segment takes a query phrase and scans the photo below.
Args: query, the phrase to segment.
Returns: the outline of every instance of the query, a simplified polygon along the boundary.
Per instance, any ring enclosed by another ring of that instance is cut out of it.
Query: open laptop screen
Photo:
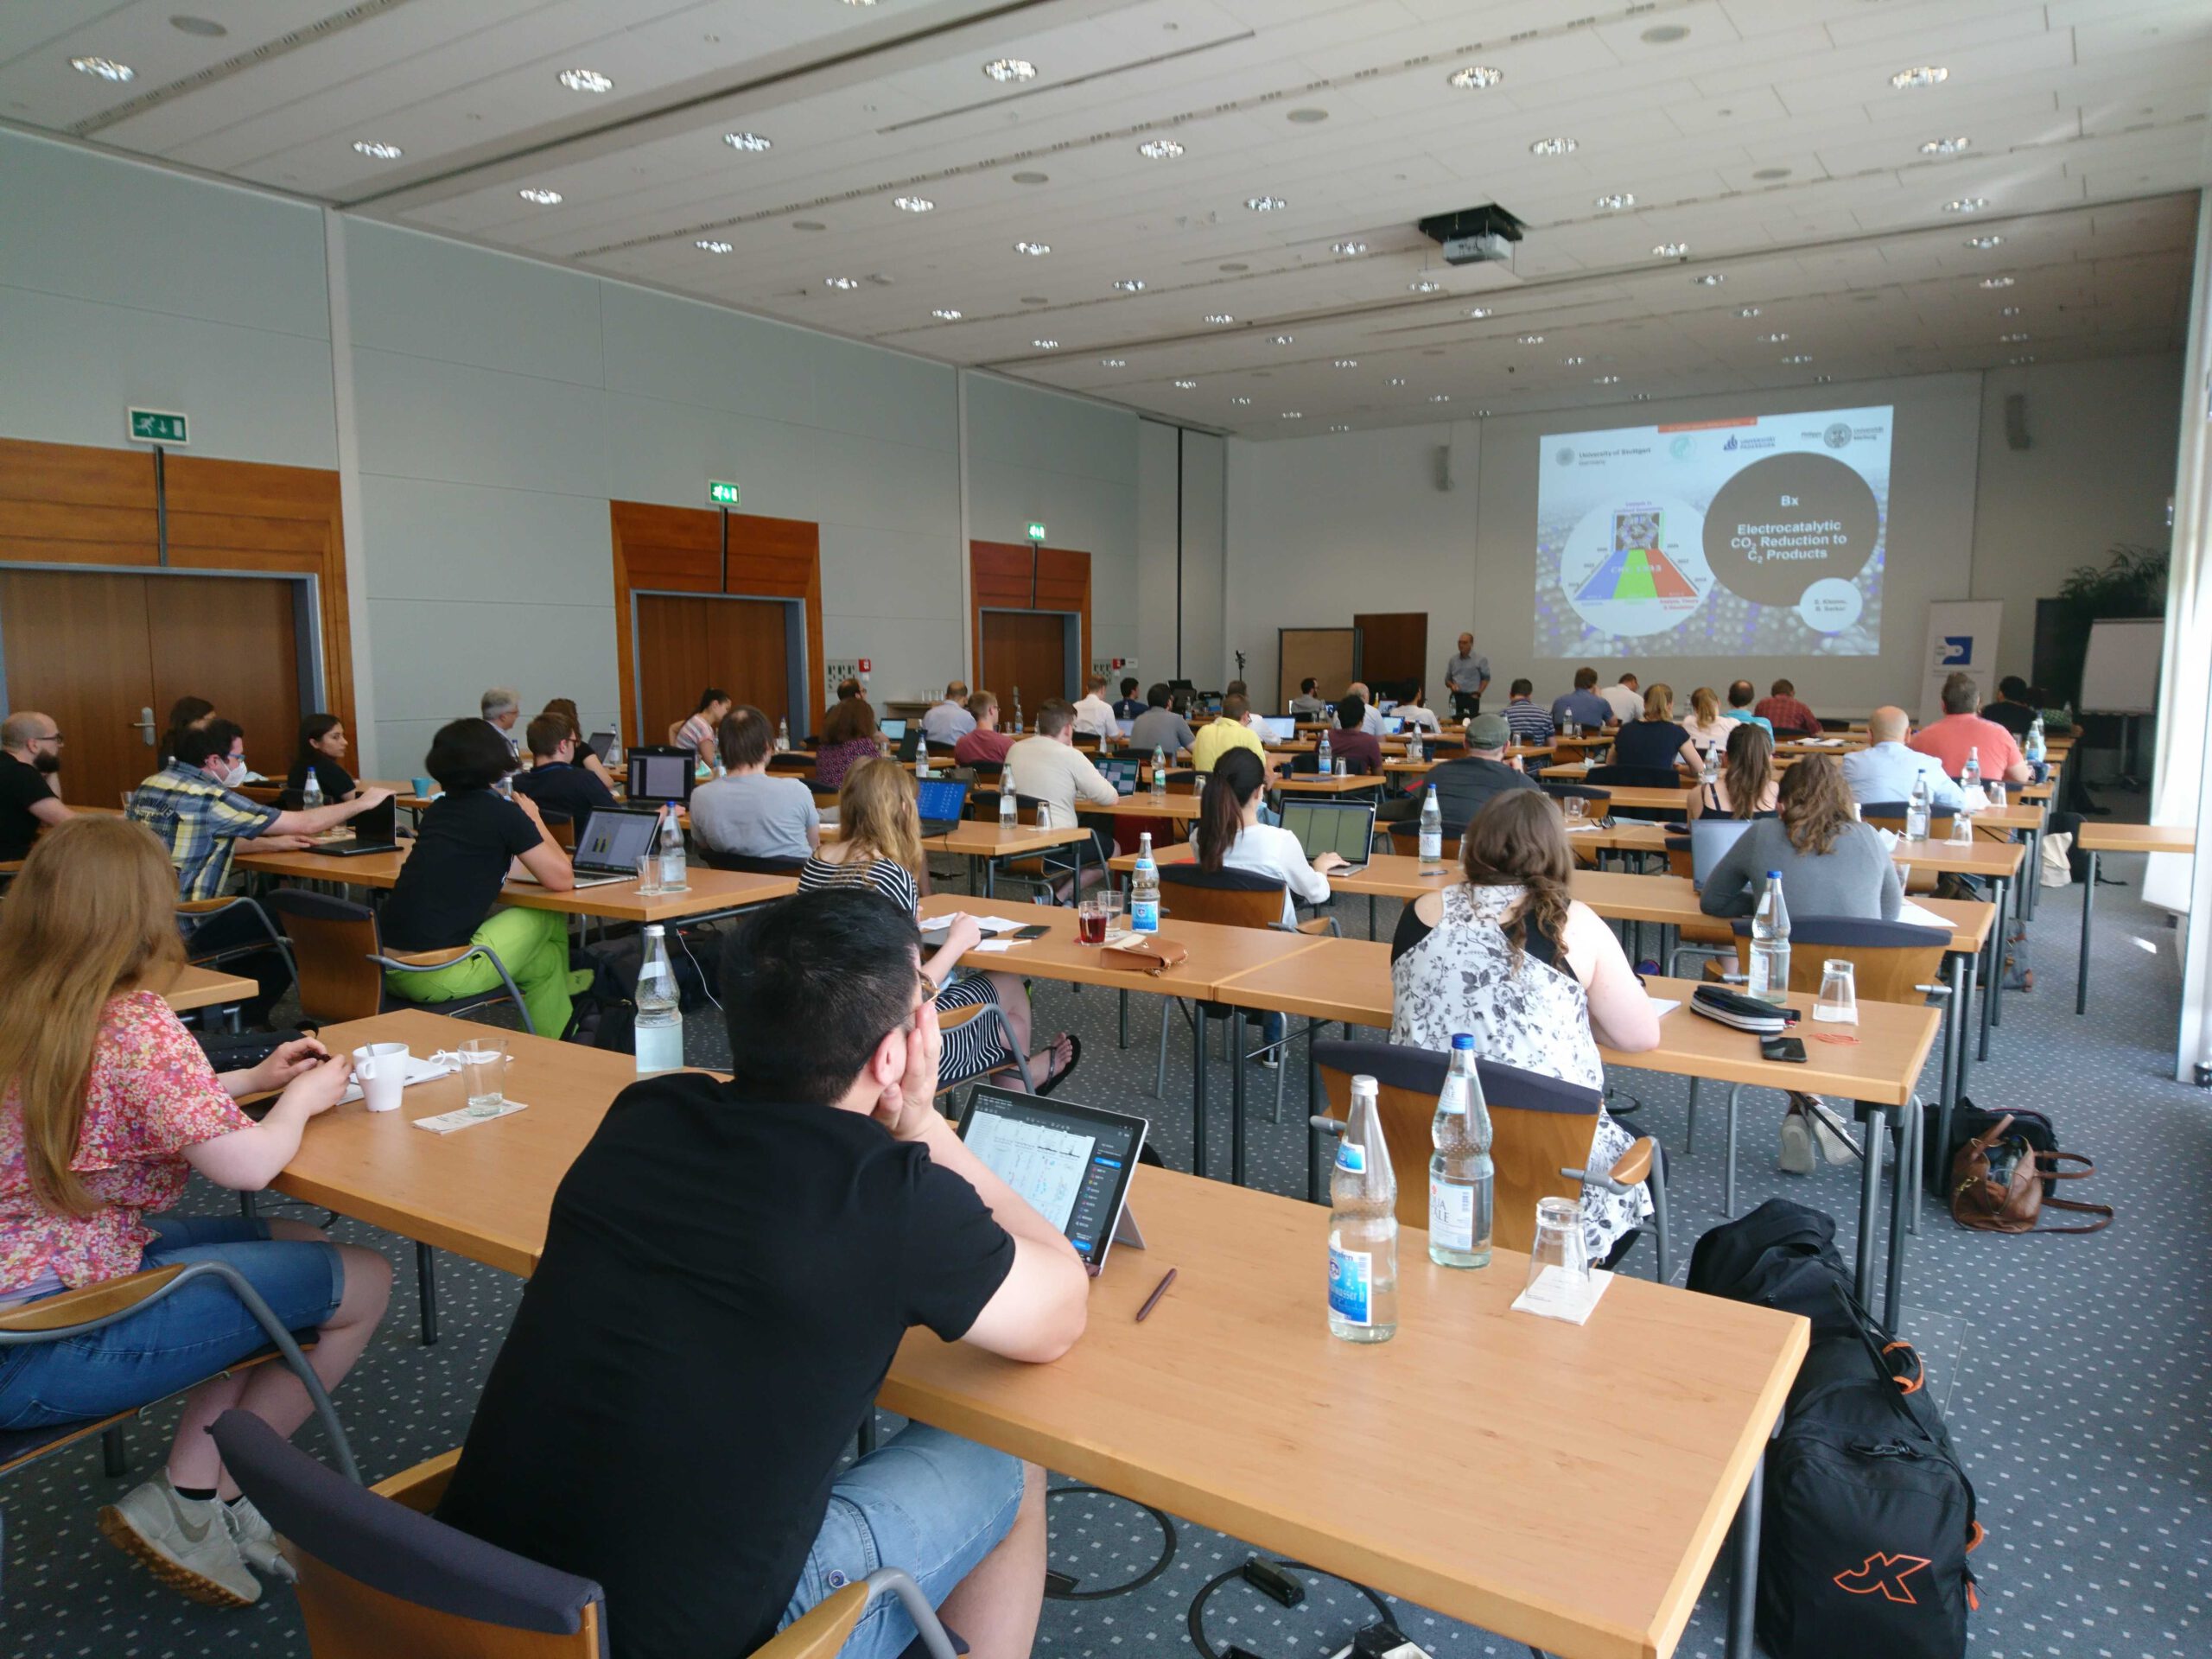
[[[659,815],[655,811],[600,808],[591,812],[582,839],[578,843],[572,861],[578,869],[605,874],[634,873],[639,860],[652,849]]]
[[[1693,887],[1700,893],[1713,868],[1755,821],[1719,817],[1700,817],[1690,823]]]
[[[917,782],[918,817],[924,823],[950,823],[957,821],[964,809],[968,785],[957,780],[937,779]]]
[[[1255,716],[1255,724],[1260,728],[1263,742],[1278,743],[1287,743],[1294,741],[1296,722],[1294,717]]]
[[[1302,801],[1287,798],[1282,807],[1282,826],[1297,836],[1309,861],[1325,852],[1336,852],[1350,864],[1363,866],[1370,861],[1375,812],[1372,804]]]
[[[1118,757],[1100,760],[1096,765],[1102,776],[1115,785],[1118,795],[1128,798],[1136,792],[1140,778],[1140,762],[1135,760]]]
[[[669,747],[632,748],[629,753],[627,793],[632,802],[688,801],[697,758],[690,750]]]

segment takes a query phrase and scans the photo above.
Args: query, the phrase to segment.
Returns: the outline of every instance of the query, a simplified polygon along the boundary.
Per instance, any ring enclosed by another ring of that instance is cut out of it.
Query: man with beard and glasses
[[[0,723],[0,861],[25,859],[41,829],[69,820],[73,815],[57,793],[53,779],[59,770],[63,738],[54,721],[42,713],[26,710],[11,715]]]

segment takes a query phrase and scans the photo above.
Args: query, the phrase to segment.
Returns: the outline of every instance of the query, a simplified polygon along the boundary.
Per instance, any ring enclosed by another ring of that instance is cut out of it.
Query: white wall
[[[2097,560],[2113,538],[2162,543],[2180,395],[2177,359],[2155,357],[1817,387],[1756,399],[1761,412],[1891,404],[1897,410],[1879,657],[1824,658],[1807,671],[1771,658],[1660,658],[1626,652],[1615,660],[1677,689],[1790,671],[1816,708],[1856,710],[1917,690],[1926,604],[1943,598],[1991,597],[2008,601],[1999,659],[2004,671],[2028,671],[2035,596],[2050,594],[2073,564]],[[1540,440],[1548,434],[1710,417],[1744,410],[1749,400],[1732,397],[1615,405],[1581,411],[1281,442],[1230,441],[1226,646],[1253,652],[1255,686],[1271,691],[1278,627],[1342,625],[1355,609],[1427,607],[1434,674],[1460,626],[1471,626],[1499,681],[1528,673],[1545,698],[1567,687],[1574,663],[1531,658],[1535,502]],[[2004,448],[2004,391],[2026,390],[2035,447],[2022,454]],[[1452,490],[1438,489],[1437,450],[1454,435]]]
[[[1226,441],[1220,436],[1145,418],[1140,431],[1140,611],[1137,673],[1146,684],[1185,677],[1217,688],[1229,677],[1223,645],[1223,613],[1226,535]]]

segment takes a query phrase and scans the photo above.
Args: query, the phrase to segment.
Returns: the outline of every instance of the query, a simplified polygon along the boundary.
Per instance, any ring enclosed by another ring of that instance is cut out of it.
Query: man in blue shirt
[[[1862,804],[1907,802],[1916,778],[1926,776],[1934,808],[1956,810],[1962,799],[1959,788],[1945,773],[1940,763],[1907,747],[1904,741],[1910,729],[1909,717],[1902,709],[1889,705],[1874,710],[1870,719],[1867,748],[1842,757],[1839,766],[1853,798]]]
[[[1141,683],[1135,677],[1124,677],[1120,682],[1121,697],[1113,706],[1116,721],[1133,721],[1143,714],[1148,705],[1136,696]]]
[[[944,700],[925,711],[921,721],[922,735],[928,743],[950,747],[975,728],[975,720],[964,707],[969,692],[965,683],[956,679],[947,683]]]
[[[1775,735],[1773,726],[1769,720],[1754,713],[1752,707],[1757,690],[1749,680],[1738,679],[1730,685],[1727,695],[1730,707],[1722,711],[1722,717],[1758,725],[1765,729],[1770,739]]]
[[[1553,741],[1556,732],[1551,716],[1532,701],[1533,683],[1529,678],[1516,678],[1511,684],[1503,716],[1509,727],[1512,743],[1546,746]]]
[[[1573,690],[1555,700],[1549,712],[1554,728],[1560,728],[1570,718],[1586,732],[1600,729],[1614,718],[1611,705],[1597,690],[1598,674],[1594,668],[1586,665],[1575,671]]]

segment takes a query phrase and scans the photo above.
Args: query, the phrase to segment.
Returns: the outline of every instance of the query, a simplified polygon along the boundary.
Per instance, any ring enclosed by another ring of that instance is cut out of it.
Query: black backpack
[[[1968,1611],[1978,1604],[1966,1556],[1980,1541],[1974,1495],[1924,1384],[1924,1371],[1910,1344],[1890,1339],[1853,1298],[1825,1213],[1773,1199],[1749,1216],[1707,1232],[1694,1251],[1690,1287],[1805,1315],[1814,1325],[1812,1346],[1791,1391],[1780,1433],[1767,1449],[1757,1614],[1758,1641],[1777,1659],[1961,1659]]]

